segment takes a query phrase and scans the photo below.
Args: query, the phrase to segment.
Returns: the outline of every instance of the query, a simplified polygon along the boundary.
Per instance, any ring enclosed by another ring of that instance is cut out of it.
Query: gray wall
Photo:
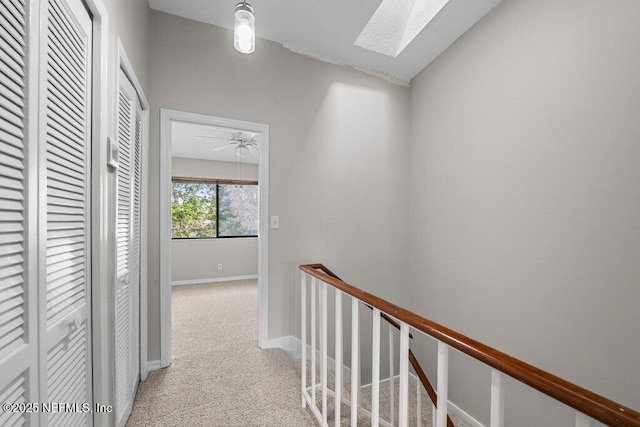
[[[171,242],[172,254],[171,265],[172,281],[180,281],[256,275],[258,271],[258,238],[211,239],[176,239]],[[173,157],[172,162],[172,175],[178,177],[222,179],[238,179],[258,181],[258,168],[256,164],[242,164],[240,169],[234,162],[225,162]],[[218,270],[218,264],[222,264],[224,269]]]
[[[150,86],[151,114],[149,216],[149,356],[151,360],[159,359],[159,260],[158,246],[159,220],[159,108],[167,108],[268,124],[270,128],[270,181],[269,214],[280,216],[280,229],[271,231],[269,237],[269,338],[297,334],[299,295],[298,264],[308,262],[323,262],[348,281],[401,304],[408,304],[409,174],[409,90],[357,71],[320,62],[291,52],[276,43],[258,40],[255,54],[243,55],[232,49],[233,35],[230,31],[152,10],[150,38]]]
[[[150,16],[150,12],[148,0],[102,0],[109,13],[109,28],[112,35],[112,40],[110,40],[110,46],[115,55],[117,48],[116,36],[119,38],[135,71],[143,91],[149,97],[148,70],[149,59],[148,50],[148,43]]]
[[[411,94],[412,137],[411,154],[411,264],[412,308],[421,314],[558,375],[632,407],[640,408],[640,341],[638,337],[640,290],[640,196],[640,2],[629,0],[606,2],[595,0],[505,0],[413,80]],[[489,372],[453,357],[451,398],[482,420],[488,421]],[[545,420],[545,415],[564,411],[559,405],[547,405],[535,393],[521,393],[517,384],[509,383],[506,425],[571,425],[571,414],[566,412],[562,422]],[[534,397],[531,405],[518,400],[521,394]]]

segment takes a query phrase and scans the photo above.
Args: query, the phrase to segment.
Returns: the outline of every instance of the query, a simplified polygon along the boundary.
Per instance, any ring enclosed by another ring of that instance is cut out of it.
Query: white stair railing
[[[576,427],[590,427],[594,419],[612,426],[640,427],[640,413],[605,398],[507,355],[343,282],[322,264],[301,265],[301,341],[302,365],[301,372],[302,406],[309,408],[319,424],[328,427],[330,417],[335,426],[341,426],[341,403],[351,408],[350,424],[356,427],[360,415],[370,419],[373,426],[409,426],[409,393],[410,371],[409,343],[411,332],[419,332],[435,340],[438,346],[437,367],[437,399],[432,395],[434,405],[433,420],[435,427],[445,427],[452,424],[448,416],[448,389],[449,347],[453,348],[491,367],[491,392],[490,427],[504,427],[504,377],[509,376],[573,408],[576,414]],[[361,349],[360,304],[372,309],[372,338],[371,409],[363,407],[360,387]],[[343,298],[351,299],[351,354],[350,397],[343,396]],[[411,362],[415,368],[416,388],[416,424],[421,427],[421,385],[431,394],[435,394],[413,354]],[[386,320],[389,326],[389,380],[380,379],[381,357],[381,319]],[[334,388],[329,388],[329,329],[329,293],[334,297],[333,317],[334,321]],[[386,382],[389,387],[389,414],[380,414],[381,385]],[[395,412],[394,379],[396,353],[399,361],[399,388],[398,413]],[[329,408],[329,397],[333,397],[333,407]],[[395,335],[399,335],[399,345],[396,345]],[[320,368],[318,373],[317,358],[319,354]],[[310,340],[306,339],[310,329]],[[310,372],[306,369],[310,362]]]

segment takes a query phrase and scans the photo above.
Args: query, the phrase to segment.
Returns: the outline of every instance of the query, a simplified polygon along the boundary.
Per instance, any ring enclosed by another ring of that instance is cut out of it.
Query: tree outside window
[[[200,239],[230,237],[254,237],[258,235],[258,185],[253,183],[246,184],[211,182],[191,182],[185,179],[173,180],[171,205],[172,221],[172,239]]]

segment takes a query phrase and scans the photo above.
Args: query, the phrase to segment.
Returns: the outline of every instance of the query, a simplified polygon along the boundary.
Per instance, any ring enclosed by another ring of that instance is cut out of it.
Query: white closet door
[[[40,357],[40,402],[63,402],[83,404],[92,402],[91,379],[90,268],[90,187],[91,121],[91,48],[92,21],[81,0],[43,0],[41,4],[40,83],[40,190],[39,283]],[[62,426],[91,425],[92,413],[66,411],[62,412],[40,413],[40,425]]]
[[[141,215],[142,156],[142,136],[143,127],[141,107],[137,101],[136,108],[134,145],[133,152],[133,181],[132,190],[133,198],[132,202],[133,208],[131,267],[132,271],[131,290],[132,301],[131,308],[131,346],[132,350],[131,355],[131,379],[132,395],[135,399],[135,394],[140,378],[140,281]]]
[[[35,165],[27,157],[26,127],[27,103],[27,44],[28,40],[27,7],[24,0],[0,0],[0,402],[15,403],[38,402],[37,389],[37,281],[33,274],[37,265],[34,261],[35,250],[34,239],[28,236],[35,234],[35,222],[27,220],[37,214],[28,200],[36,197],[37,180],[28,180],[28,167]],[[14,412],[0,411],[0,425],[9,426],[29,424],[37,426],[37,415]]]
[[[137,294],[139,285],[139,262],[140,234],[139,230],[140,212],[139,206],[140,192],[140,149],[137,143],[136,115],[139,107],[135,90],[126,75],[120,69],[118,78],[117,135],[118,150],[117,189],[117,219],[116,230],[117,260],[116,267],[117,273],[115,290],[116,332],[115,340],[116,362],[116,414],[118,425],[123,425],[131,410],[135,389],[139,375],[138,370],[139,347],[134,336],[139,324],[139,299]]]

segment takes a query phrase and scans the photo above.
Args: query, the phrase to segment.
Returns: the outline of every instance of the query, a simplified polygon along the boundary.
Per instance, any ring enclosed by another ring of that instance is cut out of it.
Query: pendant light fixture
[[[255,48],[255,18],[253,8],[245,0],[236,5],[235,12],[234,42],[234,46],[239,52],[247,54],[254,52]]]

